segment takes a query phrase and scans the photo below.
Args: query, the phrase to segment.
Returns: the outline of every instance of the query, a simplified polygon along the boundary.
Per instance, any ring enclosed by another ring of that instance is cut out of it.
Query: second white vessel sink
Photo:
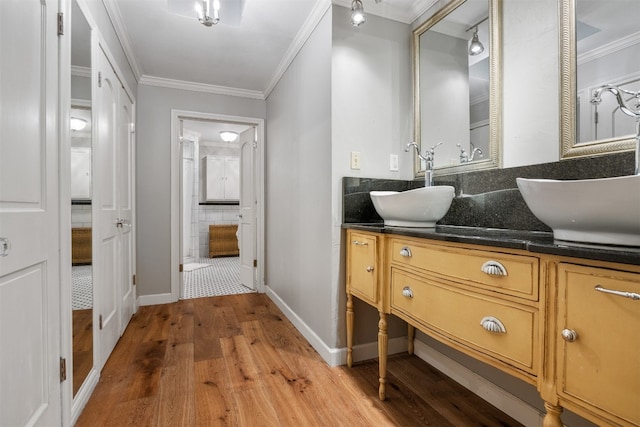
[[[414,227],[435,227],[436,222],[442,218],[450,208],[454,195],[454,186],[431,186],[402,192],[390,191],[371,191],[370,195],[374,206],[379,215],[383,218],[385,225],[391,226]]]
[[[640,174],[620,177],[582,180],[553,180],[517,178],[517,185],[526,203],[535,216],[553,230],[555,239],[578,242],[632,246],[640,246]]]

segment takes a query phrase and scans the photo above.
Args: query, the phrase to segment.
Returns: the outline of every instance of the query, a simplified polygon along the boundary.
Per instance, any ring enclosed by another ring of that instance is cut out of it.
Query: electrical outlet
[[[354,170],[359,170],[360,168],[360,152],[351,151],[351,169]]]
[[[397,171],[399,170],[398,159],[398,155],[396,154],[390,154],[390,166],[389,170],[392,171]]]

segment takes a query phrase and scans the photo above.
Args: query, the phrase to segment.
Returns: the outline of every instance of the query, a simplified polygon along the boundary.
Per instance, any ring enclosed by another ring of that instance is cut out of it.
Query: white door
[[[118,172],[117,191],[117,205],[120,221],[119,230],[118,259],[120,310],[120,336],[123,333],[134,312],[135,296],[133,283],[134,261],[133,204],[133,186],[134,174],[133,155],[134,151],[133,140],[133,104],[123,87],[120,85],[119,102],[119,112],[118,125],[119,133],[117,141],[117,168]]]
[[[99,369],[103,367],[114,347],[120,335],[120,319],[118,315],[119,297],[118,280],[121,276],[118,271],[119,238],[120,228],[117,223],[118,213],[117,187],[118,189],[117,148],[118,129],[117,125],[119,106],[118,97],[121,85],[102,49],[98,49],[99,53],[96,63],[97,80],[95,84],[94,111],[95,135],[94,150],[93,225],[93,257],[95,300],[94,318],[98,327],[99,356],[97,361]]]
[[[240,281],[243,285],[255,290],[256,288],[255,272],[256,248],[256,206],[254,166],[255,158],[255,128],[252,127],[240,134],[239,138],[240,150],[240,195],[239,236],[240,260]]]
[[[58,44],[56,28],[58,1],[46,0],[22,0],[18,1],[0,1],[0,175],[0,426],[52,426],[61,424],[60,350],[59,213],[57,110],[58,92]]]

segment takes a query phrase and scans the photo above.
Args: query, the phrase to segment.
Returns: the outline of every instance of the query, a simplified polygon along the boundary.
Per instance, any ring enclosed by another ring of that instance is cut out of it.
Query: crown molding
[[[116,0],[102,0],[117,37],[119,40],[136,80],[139,81],[143,75],[139,65],[136,60],[134,51],[130,40],[125,29],[121,13],[117,4]]]
[[[439,1],[437,0],[414,0],[412,4],[408,7],[401,7],[389,1],[382,0],[378,3],[371,1],[365,1],[363,5],[365,13],[378,16],[407,24],[411,24],[422,15],[431,7]],[[332,0],[333,5],[334,4],[351,9],[352,0]]]
[[[142,85],[155,86],[175,89],[209,93],[239,97],[250,98],[254,99],[265,100],[265,94],[260,91],[241,89],[222,86],[171,79],[145,75],[137,82]]]
[[[331,0],[318,0],[313,9],[286,52],[264,92],[266,98],[270,94],[307,41],[331,5]]]
[[[640,43],[640,31],[596,48],[577,56],[577,64],[580,65],[593,60],[601,58],[626,48]]]

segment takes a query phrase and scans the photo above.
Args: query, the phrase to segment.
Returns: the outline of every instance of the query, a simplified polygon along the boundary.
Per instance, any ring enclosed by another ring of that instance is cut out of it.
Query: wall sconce
[[[469,45],[468,50],[468,55],[473,56],[478,55],[484,51],[484,46],[480,41],[478,35],[478,27],[480,24],[488,19],[488,16],[480,21],[473,25],[469,27],[466,31],[467,32],[474,28],[474,33]]]
[[[213,0],[213,18],[210,14],[210,0],[197,0],[195,4],[195,8],[199,22],[205,26],[210,27],[220,22],[219,14],[220,4],[220,0]]]
[[[79,131],[83,129],[87,126],[87,121],[83,119],[74,117],[70,117],[70,127],[72,131]]]
[[[228,143],[233,142],[238,138],[238,133],[233,131],[221,131],[220,133],[220,137],[221,137],[223,141]]]

